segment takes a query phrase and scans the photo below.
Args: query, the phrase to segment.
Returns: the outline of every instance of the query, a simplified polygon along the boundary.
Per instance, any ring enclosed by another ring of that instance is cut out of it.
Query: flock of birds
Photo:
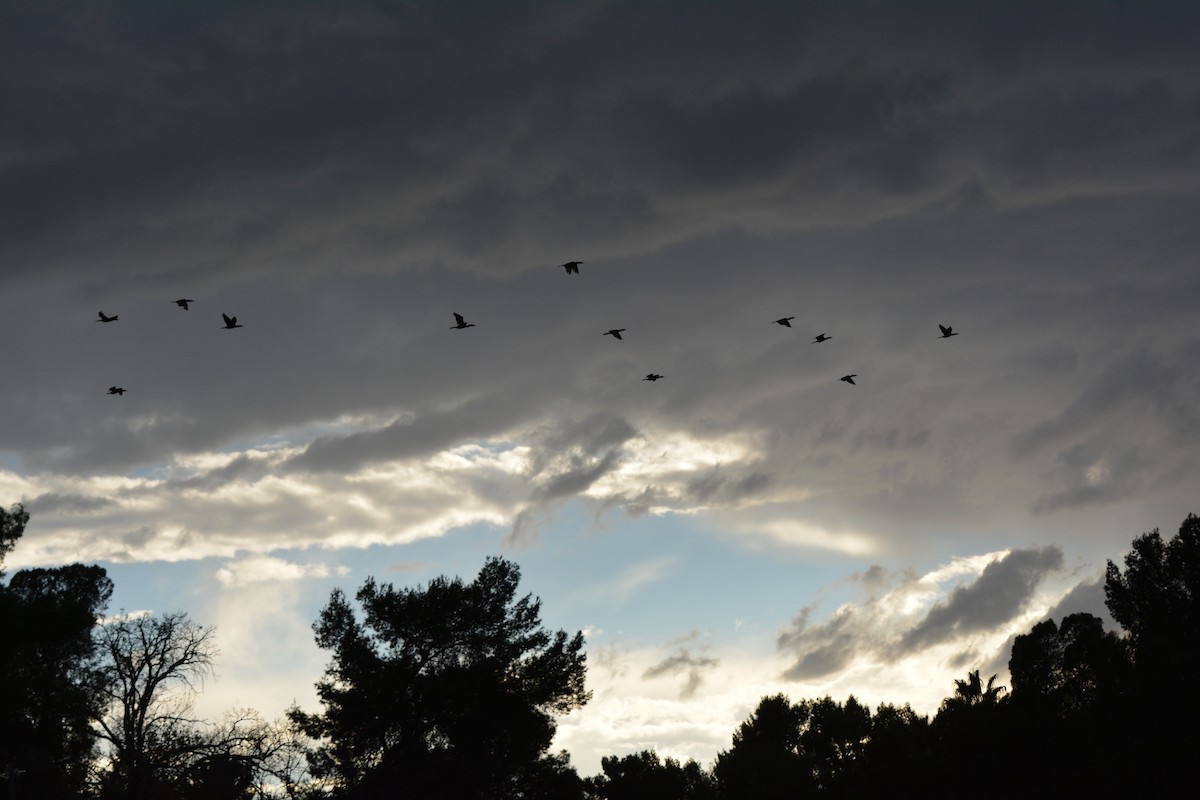
[[[222,312],[224,323],[223,329],[231,329],[245,327],[238,323],[236,317],[232,317]],[[106,315],[101,309],[98,313],[97,322],[107,323],[119,321],[119,315]],[[195,302],[195,300],[186,298],[180,298],[171,302],[186,311],[190,308],[189,304]],[[127,390],[123,387],[114,385],[109,387],[107,394],[112,395],[123,395]]]
[[[569,261],[558,266],[564,269],[567,275],[579,274],[579,267],[585,262],[579,261]],[[452,312],[457,323],[450,328],[459,330],[475,326],[474,322],[469,324],[462,315],[456,312]],[[245,327],[237,322],[237,318],[222,313],[224,324],[223,329],[231,329]],[[959,334],[951,328],[953,327],[939,324],[939,328],[942,335],[938,338],[948,338]],[[616,340],[623,340],[622,334],[626,328],[613,328],[601,334],[613,336]],[[119,315],[108,316],[101,310],[97,321],[104,323],[119,321]],[[189,310],[189,304],[195,302],[193,299],[181,298],[171,302],[185,310]],[[775,324],[790,328],[795,315],[774,320]],[[107,393],[111,395],[123,395],[127,389],[115,385],[110,387]],[[829,340],[833,337],[821,332],[813,338],[813,343],[821,343]],[[651,372],[641,380],[653,382],[663,378],[663,375]],[[848,374],[838,379],[851,385],[856,385],[854,379],[858,374]]]
[[[570,261],[558,266],[564,269],[567,275],[579,274],[579,267],[585,262],[579,261]],[[467,323],[460,313],[452,312],[457,324],[450,329],[462,329],[476,326],[472,323]],[[952,327],[938,324],[942,334],[940,338],[948,338],[957,334]],[[606,331],[601,335],[610,335],[619,340],[623,340],[621,333],[627,330],[624,328],[616,328]],[[796,319],[795,315],[774,320],[775,324],[791,328],[791,320]],[[641,380],[653,382],[663,378],[663,374],[649,373]],[[813,343],[822,343],[833,337],[821,332],[814,338]],[[849,374],[838,379],[851,385],[856,385],[854,379],[858,374]]]

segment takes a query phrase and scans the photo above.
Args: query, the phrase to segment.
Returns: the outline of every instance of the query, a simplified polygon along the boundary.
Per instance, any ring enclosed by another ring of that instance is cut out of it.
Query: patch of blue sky
[[[666,515],[626,519],[609,529],[596,529],[590,510],[579,504],[568,504],[542,533],[542,546],[512,554],[522,568],[524,586],[543,599],[543,618],[550,627],[576,630],[584,627],[603,632],[600,636],[639,640],[647,644],[685,635],[696,629],[726,640],[748,634],[771,635],[821,588],[854,569],[855,565],[749,550],[726,536],[716,534],[692,517]]]
[[[224,559],[208,558],[197,560],[170,562],[165,561],[125,562],[98,561],[98,565],[104,568],[115,585],[107,613],[113,615],[121,612],[150,611],[156,613],[183,611],[192,614],[196,608],[203,604],[207,592],[211,591],[212,577]]]

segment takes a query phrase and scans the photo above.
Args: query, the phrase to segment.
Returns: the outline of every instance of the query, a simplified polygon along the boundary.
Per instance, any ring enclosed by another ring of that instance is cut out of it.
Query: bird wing
[[[236,318],[232,318],[226,314],[222,312],[222,316],[226,326],[230,326],[236,322]]]
[[[951,328],[938,324],[943,336],[946,336],[950,334]]]
[[[620,333],[620,331],[613,331],[613,336],[617,339],[622,339],[622,337]]]
[[[463,316],[458,313],[452,312],[458,324],[464,324],[465,321]]]

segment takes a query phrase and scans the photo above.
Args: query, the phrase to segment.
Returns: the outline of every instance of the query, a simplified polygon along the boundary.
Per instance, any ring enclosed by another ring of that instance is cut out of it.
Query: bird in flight
[[[939,324],[939,327],[942,333],[942,336],[938,338],[948,338],[954,335],[958,335],[958,333],[953,331],[952,326],[944,326]]]
[[[663,375],[653,373],[649,373],[643,380],[645,381],[649,381],[653,382],[664,377]]]
[[[127,391],[123,387],[111,386],[108,390],[107,394],[112,395],[123,395]]]
[[[791,317],[787,317],[776,320],[775,323],[785,327],[792,327],[789,321],[796,318],[792,315]]]
[[[620,334],[627,329],[612,329],[601,335],[612,335],[615,339],[622,340],[623,338]]]
[[[813,343],[820,343],[832,338],[831,336],[828,336],[823,333],[814,338]]]
[[[230,317],[229,315],[222,313],[225,324],[224,329],[230,329],[244,327],[244,326],[237,323],[237,317]]]
[[[838,379],[852,385],[856,385],[856,382],[852,379],[858,375],[855,374],[852,374],[841,377],[843,378]]]
[[[171,302],[181,307],[185,311],[189,309],[189,303],[195,302],[194,300],[181,298]]]
[[[460,314],[452,311],[457,323],[452,329],[462,329],[475,326],[473,323],[466,323],[464,317]]]
[[[97,313],[99,313],[99,317],[98,322],[103,322],[105,323],[113,321],[118,321],[119,318],[118,315],[106,316],[102,310]]]
[[[579,274],[579,266],[585,262],[580,261],[570,261],[561,265],[565,270],[568,275],[573,274]]]

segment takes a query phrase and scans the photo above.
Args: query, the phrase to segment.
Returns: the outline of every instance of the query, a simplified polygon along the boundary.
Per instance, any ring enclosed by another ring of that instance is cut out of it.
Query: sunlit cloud
[[[307,578],[324,578],[333,575],[349,575],[349,569],[343,566],[331,566],[322,563],[310,564],[299,564],[268,556],[252,556],[231,561],[217,569],[215,576],[221,584],[228,587],[241,587],[256,583],[301,580]]]

